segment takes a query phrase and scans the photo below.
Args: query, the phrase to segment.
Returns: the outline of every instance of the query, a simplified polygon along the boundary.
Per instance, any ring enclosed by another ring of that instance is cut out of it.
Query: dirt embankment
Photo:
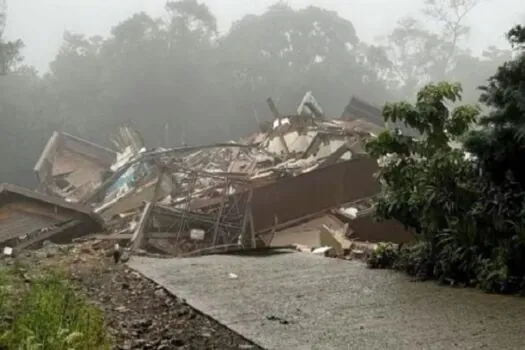
[[[15,259],[30,268],[33,273],[45,268],[57,268],[67,272],[80,294],[84,295],[103,311],[108,330],[115,340],[115,349],[129,350],[136,349],[193,349],[197,350],[208,349],[262,349],[208,317],[199,313],[186,304],[185,301],[172,296],[162,288],[129,268],[123,263],[115,264],[111,256],[111,247],[103,242],[86,242],[81,244],[62,246],[47,244],[41,250],[25,253]],[[18,263],[12,258],[4,258],[0,263],[10,265]]]

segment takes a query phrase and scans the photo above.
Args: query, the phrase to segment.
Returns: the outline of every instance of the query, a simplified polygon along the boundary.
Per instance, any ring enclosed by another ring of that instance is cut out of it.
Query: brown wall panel
[[[274,223],[274,216],[277,216],[279,224],[310,214],[333,208],[345,203],[377,194],[380,190],[379,183],[372,176],[378,169],[376,160],[369,158],[361,158],[339,163],[319,169],[294,177],[281,180],[269,185],[253,189],[252,207],[255,229],[258,233],[270,229]]]

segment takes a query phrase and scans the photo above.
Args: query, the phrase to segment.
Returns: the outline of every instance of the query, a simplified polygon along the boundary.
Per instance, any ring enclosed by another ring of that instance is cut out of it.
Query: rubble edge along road
[[[79,244],[57,245],[47,242],[44,247],[36,251],[26,251],[16,258],[4,258],[0,260],[0,265],[23,264],[30,267],[30,273],[36,274],[41,269],[49,268],[66,269],[77,287],[79,293],[84,295],[103,311],[109,332],[115,339],[115,349],[150,349],[154,350],[169,349],[262,349],[214,320],[196,311],[181,300],[169,294],[165,290],[128,267],[124,264],[115,264],[112,257],[112,245],[106,242],[92,241]]]

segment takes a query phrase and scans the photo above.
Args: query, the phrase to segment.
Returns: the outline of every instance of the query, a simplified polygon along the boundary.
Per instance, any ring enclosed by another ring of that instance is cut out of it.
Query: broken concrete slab
[[[349,251],[353,243],[346,238],[346,231],[348,228],[347,224],[343,230],[334,230],[323,224],[320,228],[320,245],[330,247],[335,250],[337,257],[343,257]]]

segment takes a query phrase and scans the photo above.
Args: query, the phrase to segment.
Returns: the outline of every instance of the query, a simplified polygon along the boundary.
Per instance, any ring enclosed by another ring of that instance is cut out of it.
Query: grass
[[[100,311],[77,293],[64,274],[56,271],[42,271],[36,276],[29,276],[28,270],[19,265],[11,267],[0,269],[0,350],[99,350],[112,349],[112,343],[106,331],[103,318]]]

